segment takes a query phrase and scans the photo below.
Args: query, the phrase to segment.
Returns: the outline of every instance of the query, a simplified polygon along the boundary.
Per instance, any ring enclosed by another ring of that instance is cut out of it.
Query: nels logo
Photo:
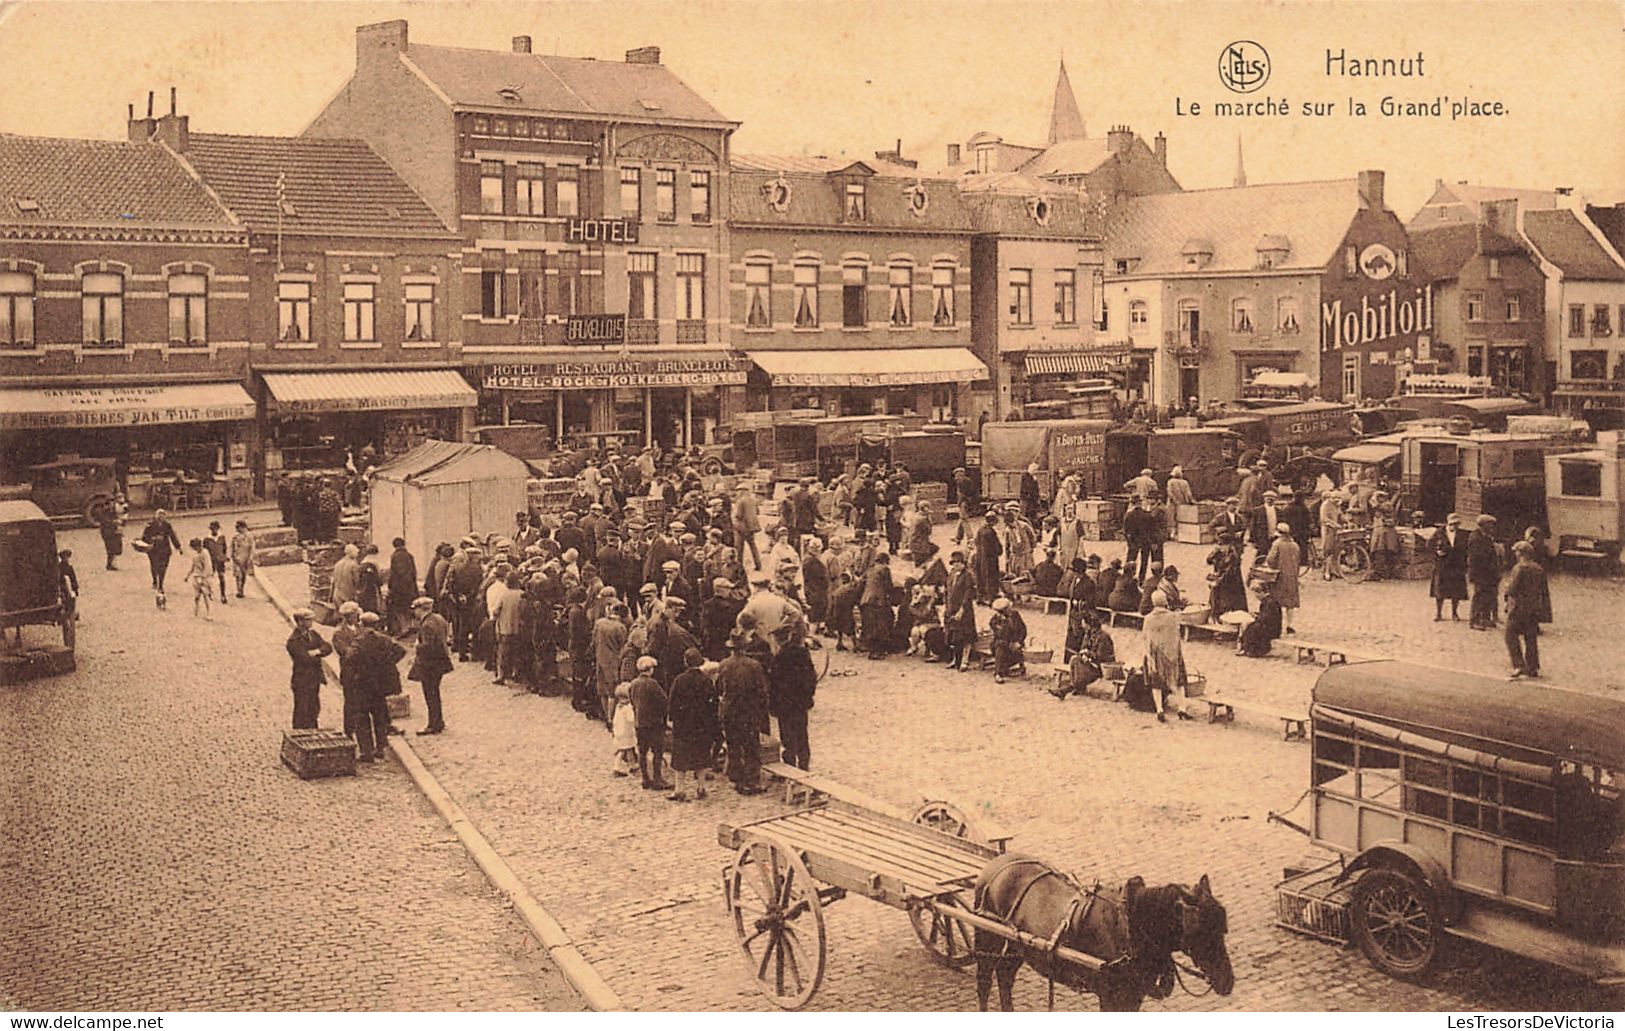
[[[1227,88],[1236,93],[1250,93],[1262,88],[1269,79],[1271,69],[1269,55],[1261,45],[1249,40],[1238,40],[1227,45],[1221,53],[1218,70],[1221,81]]]

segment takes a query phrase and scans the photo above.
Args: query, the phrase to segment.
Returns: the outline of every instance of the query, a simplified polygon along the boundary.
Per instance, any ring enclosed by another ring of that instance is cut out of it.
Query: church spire
[[[1243,187],[1247,185],[1243,159],[1242,144],[1240,135],[1238,133],[1236,152],[1236,167],[1234,181],[1233,185],[1238,188]]]
[[[1060,64],[1059,73],[1052,105],[1052,113],[1048,141],[1049,145],[1072,139],[1082,139],[1086,137],[1086,128],[1067,74],[1063,58]]]

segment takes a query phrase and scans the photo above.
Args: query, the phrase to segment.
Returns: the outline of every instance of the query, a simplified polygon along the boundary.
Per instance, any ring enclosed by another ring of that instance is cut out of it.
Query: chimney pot
[[[946,149],[947,163],[951,166],[961,164],[961,149],[959,144],[955,143],[949,143]]]
[[[512,51],[516,53],[532,53],[532,38],[528,35],[517,35],[512,38]]]
[[[177,113],[177,88],[174,86],[170,86],[170,115],[174,117]]]
[[[661,50],[658,46],[647,46],[625,51],[625,63],[636,64],[660,65]]]
[[[154,92],[149,90],[147,97],[146,117],[150,120],[153,116],[154,110]]]
[[[127,106],[127,121],[134,121],[134,105],[131,101]]]

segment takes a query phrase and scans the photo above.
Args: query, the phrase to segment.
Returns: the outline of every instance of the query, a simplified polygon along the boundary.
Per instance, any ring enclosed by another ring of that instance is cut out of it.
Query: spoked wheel
[[[727,901],[741,949],[749,971],[767,997],[782,1009],[800,1009],[816,992],[824,976],[826,949],[824,924],[818,887],[800,857],[776,841],[756,839],[741,845],[726,881]]]
[[[963,969],[974,963],[973,940],[973,929],[963,922],[945,914],[954,908],[969,908],[969,892],[961,891],[937,899],[935,908],[922,905],[910,909],[909,913],[911,924],[918,939],[940,965],[953,969]]]
[[[962,808],[950,802],[930,799],[916,809],[910,818],[911,822],[937,830],[952,837],[980,841],[967,815]]]
[[[1341,578],[1354,583],[1363,582],[1371,576],[1373,569],[1371,553],[1364,543],[1355,541],[1341,544],[1336,552],[1334,563],[1336,571]]]
[[[1352,936],[1372,965],[1390,976],[1407,981],[1426,980],[1441,956],[1439,910],[1433,893],[1411,876],[1396,870],[1379,868],[1365,871],[1352,890],[1351,915]]]

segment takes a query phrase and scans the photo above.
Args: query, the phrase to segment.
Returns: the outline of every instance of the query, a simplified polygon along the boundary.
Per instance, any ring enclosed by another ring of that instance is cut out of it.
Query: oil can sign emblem
[[[1359,261],[1360,267],[1365,276],[1373,280],[1384,280],[1393,275],[1396,270],[1395,254],[1389,247],[1380,243],[1374,243],[1361,250]]]

